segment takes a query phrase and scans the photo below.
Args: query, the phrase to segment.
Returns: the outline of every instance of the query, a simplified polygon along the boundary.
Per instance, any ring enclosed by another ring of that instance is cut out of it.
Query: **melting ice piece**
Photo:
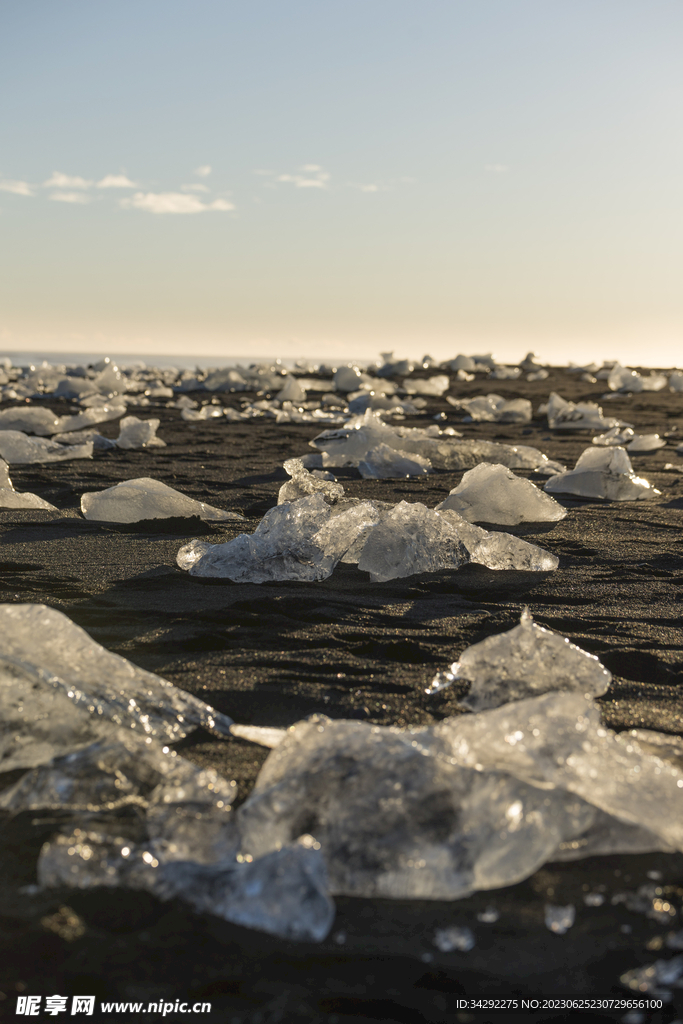
[[[243,534],[224,544],[213,545],[191,565],[190,573],[194,575],[229,578],[237,582],[260,583],[281,580],[313,581],[327,578],[335,567],[325,557],[325,553],[315,540],[315,535],[331,516],[331,509],[320,492],[307,497],[277,506],[267,512],[252,535]],[[195,547],[191,552],[184,548],[178,554],[179,564],[194,558]]]
[[[454,471],[468,470],[483,462],[504,465],[511,469],[529,469],[547,475],[563,472],[565,468],[560,463],[550,460],[535,447],[520,445],[508,445],[496,442],[472,439],[452,440],[443,439],[424,441],[422,446],[425,455],[429,457],[435,469]]]
[[[207,541],[195,538],[181,548],[178,553],[176,561],[179,568],[188,571],[206,554],[213,545]]]
[[[503,771],[531,784],[570,791],[622,822],[646,829],[660,839],[665,848],[683,849],[683,773],[674,766],[634,745],[630,747],[617,740],[615,733],[601,723],[599,707],[580,693],[559,691],[506,704],[501,707],[445,720],[423,735],[445,742],[455,763],[485,771]]]
[[[678,955],[667,960],[659,959],[652,963],[626,972],[620,976],[620,982],[626,987],[642,996],[646,994],[668,1001],[672,999],[672,992],[669,986],[673,985],[677,988],[681,987],[679,980],[683,975],[683,955]]]
[[[628,391],[639,392],[643,390],[642,383],[643,377],[636,371],[623,367],[620,363],[616,362],[612,367],[607,378],[609,389],[615,391]]]
[[[219,509],[191,498],[155,479],[145,477],[124,481],[102,491],[85,493],[81,499],[81,509],[86,519],[109,522],[132,523],[147,519],[198,516],[205,520],[217,521],[244,520],[243,516],[237,513]]]
[[[656,450],[666,446],[666,440],[662,438],[656,433],[641,435],[636,434],[626,446],[628,451],[636,453],[641,452],[646,452]]]
[[[545,494],[530,481],[517,477],[508,467],[483,463],[475,468],[466,472],[460,483],[436,509],[454,509],[464,518],[473,522],[479,521],[504,525],[513,525],[524,522],[558,521],[566,516],[566,510],[554,500]]]
[[[529,422],[532,417],[532,406],[530,401],[525,399],[506,400],[502,396],[492,393],[485,396],[480,396],[470,399],[454,400],[450,403],[465,410],[471,420],[476,422],[483,421],[507,423],[518,423]]]
[[[44,407],[21,407],[0,410],[0,430],[8,430],[46,436],[56,433],[60,429],[59,418],[50,410]]]
[[[60,735],[82,730],[82,737],[74,746],[80,746],[102,735],[93,724],[105,720],[146,735],[176,742],[200,725],[219,735],[228,735],[231,719],[163,679],[106,650],[90,638],[87,633],[61,613],[44,605],[1,604],[0,609],[0,658],[6,670],[0,685],[5,753],[1,762],[13,761],[12,767],[29,767],[44,761],[22,756],[22,746],[35,747],[37,742],[48,743],[53,735],[58,745]],[[72,723],[66,716],[68,707],[75,722],[74,706],[88,712],[88,724]],[[25,681],[20,695],[18,683],[11,681],[17,675]],[[68,706],[60,699],[65,695],[69,702]],[[70,744],[64,750],[76,748]]]
[[[59,417],[59,432],[65,432],[78,431],[103,422],[108,422],[125,414],[127,408],[125,404],[113,403],[109,404],[95,405],[85,409],[77,414]]]
[[[108,450],[116,447],[116,441],[105,437],[94,429],[54,434],[52,440],[61,444],[65,444],[92,443],[94,450]]]
[[[575,403],[564,400],[559,394],[552,392],[549,397],[547,408],[547,417],[550,428],[556,430],[590,430],[612,428],[621,426],[620,421],[614,418],[605,418],[600,407],[594,403]]]
[[[470,561],[469,552],[450,521],[420,503],[410,503],[402,501],[370,531],[359,558],[358,569],[369,572],[372,582],[382,582],[419,573],[432,572],[444,569],[456,569]]]
[[[301,458],[291,458],[284,463],[284,469],[290,475],[291,479],[281,486],[278,495],[278,505],[288,502],[292,502],[305,496],[320,492],[332,505],[344,496],[344,487],[335,481],[320,478],[315,476],[306,469]]]
[[[279,744],[286,734],[287,730],[271,727],[264,727],[234,724],[230,727],[232,735],[266,747],[273,748]]]
[[[452,762],[449,749],[418,742],[410,732],[315,716],[290,728],[284,740],[269,754],[250,796],[237,813],[245,851],[260,857],[299,836],[304,821],[320,842],[330,877],[330,892],[354,895],[400,898],[455,899],[478,889],[496,888],[525,878],[550,857],[560,842],[586,830],[596,814],[592,807],[562,790],[539,789],[502,773],[465,769]]]
[[[417,394],[441,397],[449,388],[451,382],[447,374],[442,374],[425,379],[412,379],[404,381],[403,389],[406,394]]]
[[[483,535],[470,550],[470,562],[482,565],[492,570],[507,570],[544,572],[553,571],[559,566],[559,558],[543,548],[506,533],[496,531],[488,532],[481,530]],[[455,516],[457,513],[445,510],[439,514]]]
[[[507,632],[489,637],[465,650],[458,661],[452,664],[448,672],[438,674],[427,693],[435,692],[456,681],[467,681],[471,683],[470,691],[461,703],[475,712],[556,690],[574,691],[593,696],[605,694],[613,678],[594,655],[589,654],[559,635],[534,623],[527,609],[522,614],[520,624]]]
[[[557,906],[550,904],[545,904],[545,923],[547,928],[555,934],[563,935],[574,925],[576,914],[575,906],[571,904],[564,906]]]
[[[295,403],[306,401],[306,391],[295,377],[287,376],[283,388],[276,394],[276,400],[281,402],[288,401]]]
[[[586,448],[577,461],[574,470],[557,475],[548,480],[544,489],[549,493],[566,494],[616,501],[627,501],[652,498],[660,493],[644,478],[635,476],[626,450],[621,447],[602,449]]]
[[[155,435],[160,423],[159,419],[140,420],[132,415],[121,419],[119,437],[115,440],[118,447],[124,449],[138,449],[142,448],[166,446],[166,442]]]
[[[92,442],[68,446],[49,441],[43,438],[31,437],[20,431],[6,429],[0,431],[0,457],[10,464],[29,464],[53,462],[92,457],[93,447]]]
[[[39,509],[57,511],[54,506],[31,492],[16,492],[11,482],[7,463],[0,459],[0,508],[33,509]]]
[[[390,479],[405,478],[423,475],[430,472],[432,467],[429,459],[419,455],[391,447],[387,444],[380,444],[367,451],[364,458],[359,461],[358,468],[362,478],[379,479]]]
[[[38,881],[45,887],[65,886],[79,888],[123,886],[148,890],[163,899],[180,897],[200,912],[206,912],[241,925],[298,941],[323,941],[334,920],[334,905],[327,893],[324,861],[319,852],[304,842],[291,844],[253,862],[204,864],[188,860],[162,861],[151,843],[136,845],[125,839],[100,833],[80,831],[72,836],[59,835],[43,846],[38,863]]]
[[[475,937],[471,929],[465,926],[452,926],[442,929],[437,929],[434,936],[433,943],[441,952],[451,952],[455,950],[465,952],[471,950],[476,944]]]
[[[634,430],[630,427],[614,427],[603,434],[597,435],[592,439],[592,444],[600,446],[614,446],[627,444],[636,436]]]
[[[683,372],[676,370],[669,376],[669,387],[671,391],[678,392],[683,392]]]

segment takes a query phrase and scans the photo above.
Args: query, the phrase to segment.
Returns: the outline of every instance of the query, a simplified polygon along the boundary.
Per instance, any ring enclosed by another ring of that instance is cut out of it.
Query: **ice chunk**
[[[359,569],[369,572],[372,582],[382,582],[419,573],[458,568],[470,560],[469,552],[450,521],[419,503],[410,503],[402,501],[369,533],[358,562]]]
[[[605,429],[621,426],[620,421],[614,418],[605,418],[601,409],[596,403],[575,403],[564,400],[559,394],[551,392],[547,406],[547,416],[549,425],[551,429],[564,431]]]
[[[181,412],[181,417],[184,421],[193,422],[203,422],[210,419],[220,418],[224,416],[224,408],[219,405],[207,404],[196,410],[188,407],[183,408]]]
[[[676,370],[669,376],[669,387],[671,391],[678,392],[683,392],[683,372]]]
[[[10,479],[7,463],[0,459],[0,508],[37,509],[56,511],[56,507],[44,500],[37,495],[30,492],[16,492]]]
[[[113,403],[90,406],[77,414],[58,417],[58,432],[69,432],[76,431],[93,426],[100,423],[110,421],[124,415],[126,411],[126,405],[122,403]]]
[[[626,427],[622,428],[617,426],[602,434],[596,436],[592,438],[592,444],[600,446],[622,446],[628,444],[636,435],[634,431],[631,427]]]
[[[683,975],[683,955],[678,955],[668,960],[660,959],[650,964],[626,972],[620,976],[621,984],[640,995],[646,994],[669,1002],[673,996],[669,986],[682,987],[679,980]]]
[[[455,950],[465,952],[470,951],[476,944],[475,937],[471,929],[465,926],[451,926],[443,929],[437,929],[434,936],[433,943],[441,952],[451,952]]]
[[[8,465],[4,460],[0,459],[0,489],[8,489],[13,490],[14,488],[9,476],[9,469]]]
[[[333,377],[333,383],[336,391],[349,392],[357,390],[363,381],[364,378],[357,366],[341,366],[335,373]]]
[[[463,518],[474,522],[478,521],[504,525],[513,525],[523,522],[558,521],[566,516],[566,510],[554,500],[545,494],[530,481],[518,477],[507,467],[482,463],[475,468],[466,472],[460,483],[436,509],[455,509]]]
[[[525,609],[519,625],[504,633],[492,636],[466,649],[458,661],[452,664],[448,672],[439,673],[427,692],[432,693],[455,681],[470,681],[470,691],[461,703],[474,711],[497,707],[506,703],[557,690],[574,691],[598,697],[607,691],[612,677],[595,656],[586,652],[558,634],[537,625]]]
[[[543,790],[497,772],[486,773],[461,767],[437,750],[415,740],[410,732],[315,716],[291,728],[281,743],[269,754],[250,796],[237,813],[245,851],[259,857],[292,841],[304,827],[311,830],[320,844],[328,867],[331,893],[399,898],[454,899],[474,891],[514,883],[537,869],[563,840],[587,829],[595,810],[562,790]]]
[[[264,727],[235,724],[231,726],[231,733],[239,738],[271,748],[273,748],[279,744],[286,735],[287,730],[270,727]]]
[[[330,930],[334,917],[334,905],[327,894],[324,862],[318,850],[304,842],[294,843],[251,862],[204,864],[186,860],[160,861],[154,846],[134,844],[122,838],[80,830],[71,836],[58,836],[43,847],[38,864],[38,882],[45,887],[65,886],[83,888],[124,885],[131,888],[146,889],[163,899],[180,897],[201,913],[206,912],[241,925],[298,941],[322,941]]]
[[[574,925],[576,914],[575,906],[571,904],[564,906],[557,906],[550,904],[545,904],[545,923],[547,928],[555,934],[563,935]]]
[[[295,501],[302,497],[319,492],[333,505],[344,496],[344,487],[337,482],[315,476],[305,468],[301,458],[291,458],[284,463],[284,468],[292,479],[281,486],[278,495],[278,504]]]
[[[295,403],[306,401],[306,391],[295,377],[287,376],[283,386],[276,396],[276,400],[281,402],[288,401]]]
[[[60,429],[59,418],[50,410],[44,407],[20,406],[0,411],[0,430],[17,431],[44,436],[52,435]]]
[[[4,668],[0,689],[2,740],[1,763],[4,771],[16,767],[30,767],[45,760],[44,754],[27,753],[53,741],[58,745],[62,735],[67,736],[65,752],[101,736],[98,723],[106,720],[144,735],[174,741],[183,738],[200,725],[218,735],[228,735],[231,719],[161,678],[106,650],[90,638],[87,633],[61,613],[44,605],[1,604],[0,609],[0,658]],[[75,745],[68,737],[78,737]],[[86,717],[81,720],[75,709]]]
[[[119,436],[116,441],[117,446],[124,449],[137,449],[151,447],[165,446],[166,442],[155,435],[160,423],[159,419],[140,420],[132,415],[121,419]]]
[[[176,559],[178,567],[184,570],[188,570],[206,554],[213,545],[207,541],[195,538],[181,548],[179,551]]]
[[[448,375],[443,374],[431,377],[427,379],[409,379],[404,381],[403,389],[405,393],[410,395],[416,394],[441,397],[451,384]]]
[[[75,431],[53,435],[52,440],[60,444],[75,444],[92,443],[94,450],[108,450],[116,447],[116,442],[103,436],[94,429],[89,430]]]
[[[666,441],[657,434],[654,433],[642,435],[636,434],[626,446],[627,450],[634,453],[645,452],[656,450],[666,446]]]
[[[445,720],[434,727],[431,734],[437,740],[446,742],[456,763],[486,771],[503,771],[536,786],[567,789],[620,821],[649,830],[667,846],[683,850],[683,772],[659,758],[647,754],[635,745],[626,745],[616,739],[615,734],[601,723],[599,708],[581,693],[558,691],[506,704],[497,708]]]
[[[205,520],[217,521],[238,520],[243,521],[244,517],[238,513],[222,510],[191,498],[153,478],[144,477],[124,481],[102,491],[85,493],[81,499],[81,509],[86,519],[99,521],[129,523],[158,518],[199,516]]]
[[[465,400],[449,399],[450,404],[460,407],[465,410],[472,421],[483,421],[509,423],[524,422],[530,421],[532,417],[532,407],[531,402],[525,399],[506,400],[501,396],[493,393]]]
[[[364,458],[359,461],[358,468],[362,477],[376,479],[405,478],[423,475],[431,471],[431,463],[428,458],[390,447],[388,444],[380,444],[367,451]]]
[[[646,479],[635,476],[627,453],[624,448],[618,446],[602,450],[594,448],[585,449],[577,461],[574,470],[559,474],[549,479],[545,485],[546,492],[617,501],[627,501],[652,498],[660,493]]]
[[[268,511],[252,535],[242,534],[227,543],[212,546],[189,568],[192,575],[228,578],[238,582],[260,583],[279,580],[313,581],[327,578],[335,567],[315,540],[315,535],[331,516],[330,507],[319,492],[307,497],[277,506]],[[181,552],[184,560],[192,556],[185,547]]]
[[[93,447],[92,442],[67,446],[49,441],[43,438],[31,437],[20,431],[6,429],[0,431],[0,457],[10,464],[29,464],[53,462],[92,457]]]
[[[616,362],[612,367],[607,378],[609,388],[613,391],[629,391],[639,392],[643,389],[641,375],[636,371],[623,367],[620,363]]]
[[[483,535],[470,550],[470,561],[493,570],[534,571],[543,572],[553,571],[559,566],[559,558],[543,548],[506,533],[495,531],[490,532],[482,531]],[[445,510],[440,514],[445,515],[449,513]],[[469,541],[465,540],[466,545],[469,546]],[[451,511],[451,515],[457,514]]]
[[[530,446],[516,445],[508,445],[496,442],[472,439],[453,440],[441,438],[423,442],[424,454],[429,457],[435,469],[451,471],[469,470],[482,462],[504,465],[511,469],[529,469],[547,475],[563,472],[565,467],[551,460],[537,449]]]

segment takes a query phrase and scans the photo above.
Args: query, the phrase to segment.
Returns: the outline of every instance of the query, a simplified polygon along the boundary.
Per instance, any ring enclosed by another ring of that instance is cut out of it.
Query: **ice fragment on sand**
[[[683,773],[672,765],[633,746],[629,747],[618,741],[614,733],[601,723],[599,707],[579,693],[559,691],[510,703],[494,709],[444,720],[430,730],[435,739],[446,743],[456,763],[486,771],[505,771],[533,785],[567,789],[622,822],[651,832],[668,848],[683,849],[683,784]]]
[[[0,609],[0,658],[6,670],[0,688],[4,751],[1,763],[12,760],[12,767],[29,767],[43,762],[45,758],[22,757],[21,748],[36,746],[35,736],[42,736],[41,744],[82,730],[83,737],[75,746],[81,746],[100,735],[91,723],[107,719],[115,725],[136,730],[141,734],[173,741],[181,739],[200,725],[220,735],[228,735],[231,720],[163,679],[106,650],[90,638],[87,633],[61,613],[44,605],[1,604]],[[73,706],[86,712],[90,721],[81,726]],[[23,692],[14,678],[24,679]]]
[[[530,401],[525,399],[506,400],[502,396],[492,393],[485,396],[479,396],[471,399],[449,400],[450,404],[465,410],[471,420],[477,422],[482,421],[508,423],[520,423],[529,422],[532,417],[532,406]]]
[[[430,460],[419,455],[393,448],[386,444],[380,444],[367,451],[364,458],[359,461],[358,468],[362,478],[381,479],[391,479],[413,477],[429,473],[432,467]]]
[[[470,560],[469,553],[453,526],[446,518],[418,503],[410,503],[402,501],[369,533],[358,562],[359,569],[369,572],[372,582],[382,582],[419,573],[458,568]]]
[[[267,512],[252,535],[242,534],[227,543],[212,546],[190,568],[190,574],[201,576],[224,577],[239,582],[260,583],[281,580],[313,581],[327,578],[334,568],[325,557],[324,550],[315,542],[315,535],[331,516],[331,509],[320,492],[307,497],[277,506]]]
[[[60,429],[59,418],[52,411],[42,406],[34,407],[21,406],[0,411],[0,430],[8,430],[46,436],[56,433]]]
[[[525,611],[518,626],[506,632],[491,636],[465,650],[458,661],[452,664],[448,672],[439,673],[427,691],[433,693],[456,681],[468,681],[471,685],[468,693],[461,703],[475,712],[557,690],[573,691],[594,696],[603,695],[609,687],[612,677],[595,656],[584,651],[559,635],[534,623],[532,617]]]
[[[416,394],[441,397],[451,384],[448,375],[443,374],[431,377],[427,379],[409,379],[404,381],[403,390],[408,395]]]
[[[524,522],[558,521],[566,516],[566,510],[553,499],[549,497],[531,482],[516,476],[508,467],[484,463],[466,472],[460,483],[436,509],[454,509],[464,518],[470,521],[506,525],[513,525]]]
[[[124,481],[100,492],[88,492],[81,497],[81,509],[86,519],[99,521],[129,523],[158,518],[198,516],[205,520],[217,521],[240,520],[245,518],[237,513],[219,509],[191,498],[155,479],[145,477]]]
[[[119,437],[115,440],[118,447],[124,449],[138,449],[142,448],[166,446],[166,442],[155,435],[160,423],[159,419],[140,420],[132,415],[121,419]]]
[[[54,506],[31,492],[16,492],[11,482],[7,463],[0,459],[0,508],[37,509],[56,511]]]
[[[206,554],[213,545],[207,541],[195,538],[181,548],[178,553],[176,561],[179,568],[187,571]]]
[[[637,453],[640,452],[646,452],[656,450],[666,446],[666,441],[657,434],[653,433],[642,435],[636,434],[626,446],[628,451]]]
[[[465,926],[451,926],[443,929],[437,929],[434,936],[433,943],[441,952],[450,952],[455,951],[468,952],[477,944],[472,930]]]
[[[315,476],[305,468],[301,458],[291,458],[284,463],[284,469],[290,475],[291,479],[281,486],[278,495],[278,504],[296,501],[300,498],[319,492],[332,504],[340,500],[344,494],[344,487],[339,483]]]
[[[67,446],[50,441],[43,438],[31,437],[22,432],[14,430],[0,430],[0,457],[10,464],[28,464],[53,462],[92,457],[93,447],[92,442]]]
[[[320,842],[330,877],[330,892],[356,895],[401,898],[454,899],[474,891],[506,885],[527,876],[543,863],[563,840],[585,830],[595,814],[594,809],[561,790],[551,792],[527,785],[506,774],[463,769],[441,753],[441,748],[417,742],[409,732],[316,716],[289,729],[283,741],[269,754],[250,796],[237,813],[245,851],[259,857],[293,840],[306,825]]]
[[[545,904],[545,923],[547,928],[555,934],[562,935],[566,933],[574,924],[576,915],[575,906],[571,904],[564,906],[557,906],[550,904]]]
[[[106,438],[94,429],[89,430],[75,431],[53,435],[52,440],[60,444],[65,444],[92,443],[94,450],[108,450],[116,447],[116,442],[112,439]]]
[[[58,836],[44,846],[38,862],[38,877],[40,884],[47,887],[64,886],[79,888],[122,886],[150,891],[162,899],[180,897],[200,912],[207,912],[231,922],[294,940],[322,941],[328,933],[334,918],[334,905],[327,894],[324,861],[318,851],[303,843],[293,843],[262,858],[240,863],[226,859],[223,863],[203,864],[187,860],[162,861],[153,846],[133,843],[123,838],[79,830],[77,834]]]
[[[588,430],[612,428],[620,426],[620,421],[613,418],[605,418],[600,407],[595,403],[590,402],[577,404],[564,400],[559,394],[551,392],[547,406],[547,417],[550,428],[556,430]]]
[[[279,744],[286,734],[287,730],[270,727],[264,727],[234,724],[231,727],[231,734],[240,738],[266,747],[273,748]]]
[[[587,448],[578,459],[574,470],[559,474],[549,479],[545,485],[546,492],[617,501],[627,501],[652,498],[660,493],[645,479],[635,475],[629,458],[625,448],[618,447],[603,449]]]

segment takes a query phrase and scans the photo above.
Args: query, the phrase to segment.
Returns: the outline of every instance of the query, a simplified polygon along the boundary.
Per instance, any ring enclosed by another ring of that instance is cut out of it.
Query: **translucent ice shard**
[[[78,431],[101,423],[110,421],[124,415],[127,408],[125,404],[113,403],[90,406],[77,414],[59,417],[58,432],[67,432]]]
[[[174,741],[182,738],[200,725],[220,735],[228,735],[231,720],[163,679],[106,650],[90,638],[87,633],[61,613],[43,605],[1,604],[0,609],[0,661],[4,670],[0,683],[2,755],[0,761],[4,770],[43,763],[51,741],[58,750],[62,735],[66,738],[60,752],[72,750],[101,736],[100,723],[105,720],[143,735]]]
[[[451,756],[459,764],[484,771],[504,771],[537,786],[570,791],[622,822],[649,830],[664,843],[679,850],[683,849],[683,773],[671,764],[634,745],[625,745],[601,722],[599,709],[593,701],[576,692],[557,691],[507,704],[494,709],[448,719],[433,728],[431,736],[448,744]]]
[[[200,912],[206,912],[241,925],[298,941],[322,941],[328,933],[334,918],[334,905],[327,893],[325,865],[319,851],[303,842],[294,843],[251,862],[236,862],[227,858],[222,863],[204,864],[189,860],[163,861],[152,844],[135,844],[126,839],[101,833],[79,830],[72,835],[59,835],[44,846],[38,862],[38,881],[45,887],[65,886],[79,888],[123,886],[150,891],[162,899],[180,897]]]
[[[565,467],[559,463],[551,460],[537,449],[530,446],[516,445],[508,445],[496,442],[472,439],[453,440],[441,439],[424,442],[423,447],[424,454],[429,457],[435,469],[454,471],[468,470],[483,462],[504,465],[511,469],[531,469],[545,475],[550,475],[564,471]]]
[[[451,952],[455,950],[467,952],[473,948],[476,944],[475,937],[471,929],[465,926],[452,926],[442,929],[437,929],[434,936],[433,943],[441,952]]]
[[[21,431],[5,429],[0,431],[0,457],[10,464],[28,464],[53,462],[92,457],[93,447],[92,441],[74,445],[64,445],[49,441],[43,438],[31,437]]]
[[[597,404],[589,402],[585,403],[575,403],[564,400],[559,394],[552,392],[549,398],[547,409],[548,422],[551,429],[564,431],[575,430],[602,430],[620,426],[618,419],[604,417],[602,410]]]
[[[666,446],[666,440],[662,438],[656,433],[641,435],[636,434],[626,446],[628,451],[636,453],[656,450]]]
[[[474,546],[470,547],[470,561],[493,570],[509,570],[543,572],[554,571],[559,566],[559,559],[546,549],[506,533],[496,531],[488,532],[482,530],[483,535]],[[441,515],[448,515],[445,510]],[[451,511],[451,515],[457,514]]]
[[[344,489],[342,485],[333,480],[329,480],[315,476],[305,468],[301,458],[291,458],[284,463],[284,469],[290,475],[291,479],[281,486],[278,495],[278,504],[295,501],[302,497],[319,492],[332,504],[340,500],[344,494]]]
[[[427,379],[409,379],[404,382],[403,389],[406,394],[417,394],[433,396],[441,396],[447,391],[450,385],[450,381],[448,375],[443,374],[431,377]]]
[[[630,427],[626,427],[622,428],[617,426],[602,434],[597,435],[591,439],[594,445],[610,447],[620,445],[622,446],[627,444],[636,436],[634,430]]]
[[[315,716],[291,728],[281,743],[268,756],[251,795],[238,812],[244,851],[259,857],[294,840],[305,826],[319,841],[327,864],[332,893],[399,898],[455,899],[478,889],[496,888],[527,876],[549,857],[559,843],[586,829],[596,813],[588,804],[561,790],[543,790],[497,772],[481,772],[460,767],[435,744],[430,747],[397,730]]]
[[[0,430],[8,430],[46,436],[56,433],[60,429],[59,418],[52,411],[44,407],[21,406],[0,411]]]
[[[156,436],[156,432],[159,426],[160,419],[141,420],[133,416],[123,417],[120,423],[120,432],[116,442],[117,446],[124,449],[137,449],[151,447],[165,446],[165,442]]]
[[[320,493],[279,505],[267,512],[252,535],[242,534],[227,543],[211,546],[190,568],[191,575],[223,577],[239,582],[260,583],[281,580],[313,581],[327,578],[334,567],[315,540],[315,536],[331,515],[331,509]],[[186,557],[186,549],[182,549],[182,558]]]
[[[576,914],[575,906],[571,904],[564,906],[558,906],[550,904],[545,904],[545,923],[547,928],[555,934],[563,935],[574,925]]]
[[[295,403],[299,403],[306,400],[306,391],[295,377],[289,376],[284,379],[284,385],[276,395],[276,399],[281,402],[288,401]]]
[[[659,492],[645,479],[634,474],[626,449],[619,446],[605,449],[587,448],[578,459],[574,470],[559,474],[549,479],[545,485],[546,492],[617,501],[628,501],[654,498]]]
[[[494,393],[469,399],[453,400],[452,404],[456,405],[465,410],[472,421],[483,421],[507,423],[521,423],[530,421],[532,417],[532,406],[530,401],[526,399],[517,399],[507,400],[501,396]]]
[[[359,569],[369,572],[372,582],[382,582],[419,573],[438,571],[442,569],[456,569],[470,561],[469,552],[453,526],[446,518],[418,503],[400,502],[368,535],[358,562]]]
[[[368,450],[363,458],[359,462],[358,466],[361,477],[375,479],[392,479],[413,477],[429,473],[432,467],[429,459],[419,455],[393,448],[386,444],[380,444]]]
[[[81,509],[86,519],[99,521],[129,523],[158,518],[198,516],[207,521],[245,520],[240,514],[219,509],[191,498],[155,479],[144,477],[124,481],[102,491],[85,493],[81,499]]]
[[[44,500],[37,495],[30,492],[16,492],[10,479],[7,463],[0,459],[0,508],[33,509],[38,509],[56,511],[56,507]]]
[[[470,681],[470,691],[461,703],[475,712],[556,690],[574,691],[598,697],[607,691],[612,677],[595,656],[589,654],[559,635],[534,623],[529,613],[525,611],[518,626],[504,633],[492,636],[466,649],[458,661],[452,664],[448,672],[439,674],[428,691],[433,692],[455,681]]]
[[[513,525],[524,522],[558,521],[566,516],[566,510],[553,499],[549,497],[531,482],[517,476],[505,466],[482,463],[475,468],[465,473],[460,483],[436,509],[454,509],[464,518],[473,522],[484,522],[503,525]]]

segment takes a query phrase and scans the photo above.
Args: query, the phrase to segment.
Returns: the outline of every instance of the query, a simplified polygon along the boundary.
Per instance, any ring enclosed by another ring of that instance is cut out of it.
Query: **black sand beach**
[[[457,712],[457,689],[427,697],[424,687],[468,646],[516,624],[526,604],[536,620],[599,657],[615,678],[600,703],[606,724],[619,731],[636,727],[683,735],[683,631],[681,617],[683,476],[663,469],[666,462],[683,462],[672,446],[683,441],[683,395],[664,390],[605,401],[605,415],[619,416],[641,432],[673,432],[666,448],[633,457],[634,468],[662,491],[654,501],[611,503],[565,500],[570,515],[551,528],[509,528],[560,556],[560,567],[553,573],[494,572],[477,565],[375,585],[356,566],[340,565],[324,583],[248,585],[189,576],[175,567],[176,551],[193,536],[222,541],[244,531],[240,526],[173,520],[118,526],[85,521],[79,510],[80,495],[132,477],[153,476],[199,500],[247,514],[252,528],[277,499],[285,459],[310,451],[307,444],[321,428],[264,421],[187,423],[163,403],[139,414],[160,416],[165,449],[96,452],[93,460],[10,468],[16,490],[35,492],[58,507],[60,513],[0,510],[2,602],[43,602],[67,614],[102,645],[175,683],[241,723],[285,727],[315,712],[397,726],[428,724]],[[211,1020],[244,1023],[382,1021],[399,1024],[574,1019],[570,1010],[550,1007],[537,1012],[460,1010],[458,998],[634,997],[618,982],[621,974],[672,953],[665,936],[682,928],[683,855],[609,856],[546,866],[522,883],[449,903],[336,898],[337,916],[329,939],[318,945],[288,943],[134,891],[33,891],[37,853],[61,823],[59,814],[3,814],[0,854],[0,1013],[14,1019],[17,993],[93,994],[114,1001],[210,1001]],[[527,425],[465,424],[446,400],[430,398],[427,415],[404,421],[425,427],[439,411],[465,436],[532,445],[571,468],[592,435],[553,433],[540,418]],[[222,741],[199,731],[178,745],[185,757],[237,781],[244,799],[269,751],[238,739]],[[450,394],[529,397],[535,409],[553,389],[570,400],[597,400],[606,387],[556,369],[546,381],[505,380],[452,383]],[[337,473],[349,496],[425,502],[431,508],[455,486],[461,474],[443,473],[397,481],[361,480],[353,469]],[[652,885],[679,915],[655,919],[611,897]],[[433,943],[435,930],[454,924],[470,926],[477,942],[469,952],[440,952]],[[576,905],[576,923],[565,935],[554,935],[544,925],[544,903]],[[576,1020],[624,1020],[627,1008],[575,1011]],[[673,1004],[642,1016],[642,1021],[674,1021]],[[602,906],[584,906],[583,896],[602,887],[606,899]],[[220,401],[238,408],[245,394],[221,394]],[[500,912],[494,924],[476,918],[489,906]],[[20,776],[17,771],[0,777],[1,789]],[[66,412],[69,404],[45,400],[55,411]],[[101,432],[114,438],[119,428],[110,422]]]

